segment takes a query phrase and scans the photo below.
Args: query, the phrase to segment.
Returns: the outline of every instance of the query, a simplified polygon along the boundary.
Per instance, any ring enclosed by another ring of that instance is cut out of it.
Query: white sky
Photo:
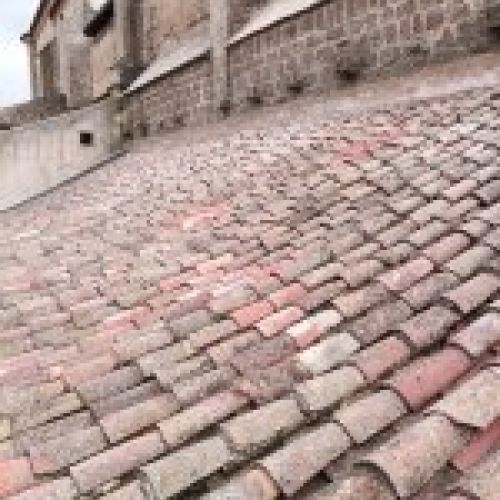
[[[29,70],[27,50],[20,41],[20,37],[27,29],[38,4],[39,0],[0,0],[0,107],[29,99]]]

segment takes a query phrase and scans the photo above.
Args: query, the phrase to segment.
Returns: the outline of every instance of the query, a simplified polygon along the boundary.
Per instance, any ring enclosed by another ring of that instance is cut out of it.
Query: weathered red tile
[[[352,361],[363,374],[368,381],[372,382],[376,380],[405,361],[410,357],[410,349],[405,343],[395,337],[388,337],[363,350],[352,358]]]
[[[500,448],[500,416],[494,422],[484,429],[476,433],[465,447],[452,457],[451,461],[455,468],[465,473],[475,466],[491,452]]]
[[[302,310],[296,307],[288,307],[288,308],[281,310],[262,320],[255,327],[261,332],[264,337],[271,337],[281,332],[302,318],[304,314]]]
[[[232,315],[232,319],[237,323],[240,328],[247,328],[252,326],[256,324],[261,320],[267,316],[271,315],[273,312],[273,308],[270,302],[266,301],[260,301],[262,302],[257,302],[236,311]]]
[[[412,409],[419,409],[433,398],[447,389],[453,382],[467,371],[470,366],[470,362],[467,356],[460,350],[451,348],[447,348],[443,350],[416,360],[396,373],[386,384],[398,392]]]
[[[298,283],[294,283],[284,288],[278,290],[269,295],[269,300],[274,306],[277,310],[283,308],[287,306],[291,306],[298,305],[300,301],[307,295],[307,291],[303,286]]]
[[[316,341],[327,332],[339,324],[341,320],[339,313],[333,310],[325,310],[308,317],[287,329],[287,334],[297,345],[301,349],[302,349],[310,345]]]
[[[20,459],[4,460],[0,460],[0,498],[7,498],[28,488],[34,484],[34,479],[31,470],[29,461],[25,458],[18,458]]]
[[[162,437],[168,448],[175,448],[213,425],[235,413],[246,406],[248,400],[242,396],[229,391],[225,391],[206,399],[195,405],[160,422],[159,426]]]

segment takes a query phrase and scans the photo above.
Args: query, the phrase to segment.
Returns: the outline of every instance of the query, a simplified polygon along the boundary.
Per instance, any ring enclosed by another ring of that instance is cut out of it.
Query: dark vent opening
[[[91,132],[80,132],[80,145],[85,146],[93,146],[94,142],[94,134]]]

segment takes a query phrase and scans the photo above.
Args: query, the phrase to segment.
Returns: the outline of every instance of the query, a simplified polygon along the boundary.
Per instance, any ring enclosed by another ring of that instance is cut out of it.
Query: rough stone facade
[[[143,0],[138,3],[136,14],[141,19],[140,28],[137,37],[142,47],[141,60],[143,64],[146,64],[159,54],[165,44],[170,40],[176,40],[187,30],[200,22],[209,18],[208,0]]]
[[[487,0],[395,0],[336,0],[322,1],[280,0],[252,2],[248,0],[228,0],[229,14],[227,65],[228,96],[225,102],[214,100],[212,118],[220,115],[220,107],[224,105],[226,112],[287,100],[301,93],[318,93],[349,85],[355,80],[387,75],[401,74],[418,66],[491,48],[495,36],[488,26]],[[166,123],[172,126],[207,120],[207,97],[211,92],[199,92],[199,87],[205,88],[205,81],[187,86],[178,98],[171,90],[170,81],[180,79],[171,75],[162,83],[156,82],[151,90],[147,86],[131,98],[130,109],[142,108],[141,122],[143,130],[154,132],[162,130]],[[182,69],[182,81],[196,81],[200,66],[196,63]],[[137,129],[137,112],[132,112],[132,129]],[[189,117],[185,120],[176,120],[177,115]],[[135,105],[133,100],[138,100],[142,105]]]
[[[32,94],[32,98],[53,98],[57,96],[63,96],[70,107],[77,107],[90,100],[89,51],[89,45],[83,33],[83,28],[90,11],[90,5],[88,0],[42,0],[34,20],[29,31],[22,37],[27,45],[30,56],[30,67]],[[87,72],[82,71],[87,68]]]
[[[321,3],[316,7],[266,29],[237,43],[230,48],[229,63],[233,107],[242,107],[260,102],[269,103],[284,100],[299,92],[329,90],[358,78],[403,72],[422,64],[488,48],[489,41],[483,0],[468,2],[461,0],[432,1],[404,0],[395,1],[373,0],[334,0]]]
[[[206,123],[210,120],[213,110],[212,79],[212,68],[209,58],[205,57],[177,70],[163,78],[156,81],[137,93],[130,96],[125,106],[127,111],[127,123],[125,132],[136,137],[156,133],[191,124],[201,124]]]
[[[172,127],[215,119],[231,111],[287,100],[299,94],[330,91],[358,80],[403,73],[421,65],[489,49],[500,39],[498,32],[491,29],[492,19],[489,10],[498,0],[154,0],[99,0],[101,7],[94,11],[97,17],[107,7],[108,16],[91,36],[89,58],[86,62],[84,51],[76,52],[66,33],[74,33],[78,21],[66,22],[66,29],[52,18],[45,20],[42,13],[33,36],[35,55],[52,40],[59,40],[56,50],[47,52],[47,61],[51,57],[59,62],[54,67],[62,82],[68,82],[67,53],[76,54],[70,68],[69,84],[60,85],[60,91],[72,96],[73,101],[82,103],[90,86],[90,99],[98,100],[111,94],[114,88],[124,90],[128,97],[124,103],[123,128],[128,133],[161,131]],[[77,20],[88,0],[69,0],[60,7],[63,18],[70,11]],[[191,35],[194,29],[210,25],[206,32],[206,46],[194,43]],[[90,68],[91,84],[86,83],[81,68]],[[48,79],[53,72],[37,71]],[[127,92],[131,83],[134,92]]]

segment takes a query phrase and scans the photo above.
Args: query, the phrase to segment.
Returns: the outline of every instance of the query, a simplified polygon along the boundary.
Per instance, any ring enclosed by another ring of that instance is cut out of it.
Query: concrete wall
[[[112,139],[111,106],[109,102],[104,102],[97,105],[5,131],[0,131],[0,210],[4,210],[41,193],[85,171],[109,156],[112,151],[113,143]],[[80,132],[89,132],[93,134],[93,146],[80,145]]]

